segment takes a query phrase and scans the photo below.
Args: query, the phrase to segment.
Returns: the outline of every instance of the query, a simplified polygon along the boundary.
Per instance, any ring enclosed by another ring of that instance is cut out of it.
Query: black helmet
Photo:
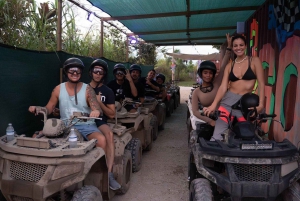
[[[73,57],[68,59],[64,62],[63,67],[63,72],[65,76],[66,74],[68,69],[72,67],[77,67],[81,69],[82,72],[84,68],[84,65],[82,61],[79,58]]]
[[[95,59],[97,60],[94,60],[91,64],[89,68],[90,76],[93,78],[92,72],[95,66],[100,66],[104,68],[102,69],[106,72],[105,73],[103,77],[100,81],[101,84],[107,76],[108,72],[108,65],[104,60],[100,59]]]
[[[133,70],[137,70],[141,72],[139,73],[142,73],[141,67],[140,66],[136,64],[132,64],[130,67],[129,72],[130,70],[130,74]]]
[[[165,76],[164,75],[159,73],[159,74],[156,75],[156,79],[159,78],[161,78],[163,81],[164,84],[165,80]]]
[[[115,74],[117,71],[118,70],[125,72],[123,73],[126,74],[126,69],[124,65],[120,63],[119,63],[115,65],[113,70],[113,74]]]
[[[256,107],[259,105],[259,96],[256,94],[252,93],[248,93],[246,94],[245,94],[241,97],[240,102],[241,111],[245,119],[248,119],[248,114],[254,110],[250,110],[247,108]],[[256,108],[254,111],[255,112],[256,112]]]
[[[205,69],[212,70],[213,72],[213,76],[215,76],[217,69],[216,70],[216,65],[211,61],[205,61],[201,62],[201,63],[197,71],[197,73],[201,79],[202,77],[202,71]]]

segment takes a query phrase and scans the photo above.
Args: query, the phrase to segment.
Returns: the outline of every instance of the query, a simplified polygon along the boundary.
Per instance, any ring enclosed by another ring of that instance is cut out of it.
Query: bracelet
[[[227,47],[226,50],[231,51],[232,51],[232,49]]]

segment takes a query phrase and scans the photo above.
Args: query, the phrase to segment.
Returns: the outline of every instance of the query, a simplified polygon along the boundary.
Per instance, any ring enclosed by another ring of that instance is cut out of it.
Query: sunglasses
[[[119,75],[124,75],[126,74],[122,71],[118,71],[114,74]]]
[[[92,72],[95,74],[104,75],[105,73],[106,72],[102,69],[98,68],[94,68]]]
[[[68,70],[68,74],[72,74],[72,75],[76,73],[77,74],[81,74],[82,73],[81,69],[77,68],[71,68]]]
[[[202,85],[200,85],[200,90],[204,93],[211,92],[213,89],[214,88],[213,85],[208,86],[206,87],[202,87]]]

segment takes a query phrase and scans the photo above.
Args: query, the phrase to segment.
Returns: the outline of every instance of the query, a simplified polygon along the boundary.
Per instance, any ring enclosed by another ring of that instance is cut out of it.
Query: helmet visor
[[[95,74],[104,75],[105,73],[105,71],[103,69],[99,68],[94,68],[92,72]]]
[[[81,74],[82,72],[83,71],[79,68],[75,67],[71,68],[69,68],[67,72],[69,73],[67,74],[72,74],[72,75],[76,73],[77,74]]]

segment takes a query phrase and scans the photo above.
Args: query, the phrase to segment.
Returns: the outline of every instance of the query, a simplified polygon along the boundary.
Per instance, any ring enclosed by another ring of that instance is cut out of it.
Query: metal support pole
[[[129,60],[129,44],[128,35],[126,38],[126,62],[130,61]]]
[[[56,35],[57,39],[57,51],[61,51],[62,49],[62,0],[58,0],[58,4],[57,17],[57,31]]]
[[[101,41],[100,48],[100,57],[103,57],[104,53],[103,55],[103,48],[104,40],[103,39],[104,35],[103,24],[103,20],[100,19],[101,23],[101,37],[100,41],[101,39],[100,43]]]

